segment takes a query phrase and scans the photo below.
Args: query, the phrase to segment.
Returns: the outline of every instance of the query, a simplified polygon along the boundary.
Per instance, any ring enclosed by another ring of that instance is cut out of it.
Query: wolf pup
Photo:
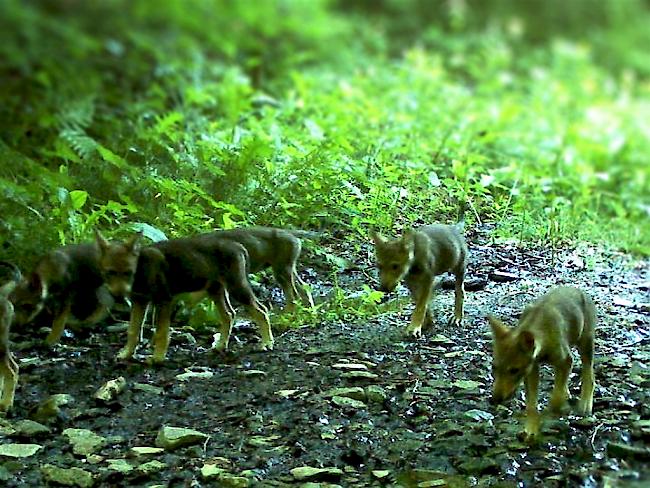
[[[526,419],[525,432],[532,441],[540,432],[540,418],[537,407],[539,375],[539,364],[550,364],[555,370],[555,382],[549,405],[551,412],[558,413],[569,396],[568,381],[572,365],[571,347],[576,346],[582,361],[580,402],[578,409],[582,414],[591,415],[593,404],[594,382],[593,363],[596,310],[592,301],[584,292],[572,287],[560,287],[550,291],[524,310],[515,328],[510,328],[494,317],[488,317],[491,326],[493,339],[493,371],[494,381],[492,402],[496,404],[502,403],[512,398],[519,384],[524,380],[526,396]]]
[[[370,233],[375,245],[376,259],[382,291],[392,291],[403,279],[416,306],[407,330],[411,334],[416,337],[420,336],[423,325],[433,325],[433,317],[428,303],[432,297],[435,277],[446,272],[452,273],[455,277],[455,298],[454,321],[456,325],[460,325],[463,319],[464,281],[468,254],[468,250],[462,233],[463,223],[452,225],[432,225],[424,226],[405,232],[402,237],[390,240],[386,239],[374,231]]]
[[[205,292],[214,300],[222,320],[220,340],[216,348],[222,350],[227,348],[235,314],[229,298],[231,296],[245,306],[252,319],[259,327],[262,339],[262,349],[268,350],[273,349],[274,340],[266,310],[257,300],[248,281],[248,254],[244,246],[236,242],[219,238],[215,232],[191,237],[167,240],[142,248],[130,244],[132,240],[125,243],[109,242],[100,235],[97,236],[100,252],[100,266],[108,288],[114,295],[131,297],[132,308],[126,346],[118,353],[118,359],[131,359],[139,341],[142,326],[147,308],[151,304],[157,308],[156,329],[153,338],[153,363],[163,363],[168,349],[173,299],[182,293]]]
[[[264,269],[270,268],[284,293],[287,309],[293,309],[298,296],[305,306],[313,307],[314,303],[306,284],[302,281],[297,272],[297,261],[300,255],[302,246],[301,241],[294,232],[271,227],[253,227],[230,230],[217,231],[216,236],[239,243],[246,248],[249,258],[249,273],[255,273]]]
[[[95,242],[64,246],[52,251],[39,260],[33,272],[21,280],[9,297],[14,306],[16,325],[24,325],[31,322],[42,312],[52,317],[52,328],[45,342],[51,346],[59,342],[68,321],[71,317],[79,322],[94,323],[105,317],[112,304],[112,299],[103,286],[103,278],[98,266],[99,253]]]
[[[7,412],[13,405],[15,390],[18,382],[19,366],[10,349],[9,340],[9,335],[10,329],[14,316],[14,308],[8,296],[20,280],[20,273],[18,269],[9,263],[1,262],[2,268],[10,269],[12,275],[11,279],[0,287],[0,388],[1,392],[0,401],[0,413]]]

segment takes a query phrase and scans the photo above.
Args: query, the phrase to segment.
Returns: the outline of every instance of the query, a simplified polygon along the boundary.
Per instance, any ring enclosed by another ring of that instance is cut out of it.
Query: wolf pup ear
[[[487,317],[489,323],[491,327],[493,337],[496,341],[502,339],[509,334],[509,329],[502,321],[495,317],[491,315]]]
[[[140,240],[142,237],[142,233],[138,232],[132,236],[125,242],[125,246],[131,253],[136,254],[140,251]]]
[[[33,272],[27,280],[27,285],[29,290],[33,293],[39,296],[41,299],[45,299],[47,295],[47,287],[45,282],[38,273]]]
[[[523,351],[527,352],[531,352],[535,347],[535,338],[533,334],[529,331],[522,331],[519,336],[519,344]]]
[[[401,239],[403,249],[407,252],[412,252],[415,246],[415,234],[413,230],[409,228],[403,235]]]
[[[96,242],[101,253],[103,254],[109,246],[110,244],[108,240],[103,236],[99,230],[95,230],[95,234]]]
[[[376,245],[384,244],[385,240],[379,233],[374,230],[370,230],[370,236]]]

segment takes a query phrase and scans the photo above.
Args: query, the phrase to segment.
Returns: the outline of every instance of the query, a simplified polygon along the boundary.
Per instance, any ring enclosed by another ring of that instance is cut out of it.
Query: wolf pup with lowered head
[[[103,286],[103,278],[98,266],[99,253],[96,242],[63,246],[50,252],[39,260],[33,272],[21,280],[9,297],[15,308],[15,324],[24,325],[32,321],[42,312],[52,317],[52,328],[45,342],[51,346],[58,343],[69,319],[73,318],[80,322],[93,323],[105,317],[113,303],[112,298]]]
[[[402,237],[390,240],[373,231],[371,235],[375,245],[376,259],[382,291],[392,291],[403,279],[416,306],[407,330],[411,334],[416,337],[420,336],[423,325],[433,325],[433,318],[429,304],[433,294],[435,277],[446,272],[452,273],[455,277],[455,298],[454,321],[458,326],[463,322],[464,280],[468,255],[467,247],[462,233],[463,223],[452,225],[429,225],[406,231]]]
[[[248,254],[244,246],[236,242],[219,238],[215,232],[191,237],[165,240],[143,248],[117,242],[110,242],[98,235],[100,254],[100,266],[108,288],[114,295],[131,297],[132,306],[126,346],[119,352],[118,359],[131,359],[135,351],[147,308],[150,304],[157,308],[156,327],[153,339],[152,363],[162,363],[166,355],[170,339],[170,325],[174,298],[183,293],[205,292],[214,300],[222,320],[221,334],[217,349],[227,349],[234,318],[234,310],[230,302],[230,296],[245,306],[252,319],[259,327],[262,339],[262,348],[268,350],[273,348],[274,341],[266,310],[257,300],[248,281]]]
[[[296,235],[297,231],[289,231],[277,228],[263,227],[252,227],[229,230],[217,231],[216,236],[242,244],[246,248],[249,258],[249,273],[255,273],[267,268],[271,268],[275,277],[284,293],[287,309],[293,309],[297,296],[305,306],[313,307],[314,303],[306,284],[302,281],[297,272],[297,261],[300,255],[302,246],[301,241]]]
[[[576,346],[582,361],[581,382],[581,392],[579,406],[580,413],[588,415],[592,413],[594,386],[593,359],[594,349],[594,330],[596,318],[596,309],[591,299],[584,292],[572,287],[559,287],[550,291],[524,310],[516,327],[510,328],[494,317],[488,317],[492,329],[493,343],[493,371],[494,381],[492,402],[498,404],[512,398],[522,379],[525,385],[526,415],[525,432],[530,440],[534,440],[540,431],[540,419],[537,406],[540,364],[549,364],[555,369],[555,382],[549,405],[551,412],[558,413],[569,396],[568,381],[572,365],[571,347]]]
[[[9,301],[8,296],[20,280],[20,273],[18,269],[9,263],[1,262],[0,265],[3,269],[9,270],[11,274],[10,280],[0,286],[0,399],[0,413],[8,411],[13,405],[14,395],[18,380],[19,366],[10,350],[9,339],[10,328],[14,317],[14,311],[13,304]]]

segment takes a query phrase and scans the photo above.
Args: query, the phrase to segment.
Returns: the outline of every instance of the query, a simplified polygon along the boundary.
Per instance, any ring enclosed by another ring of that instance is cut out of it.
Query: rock
[[[44,447],[37,444],[25,444],[13,443],[11,444],[4,444],[0,445],[0,457],[22,458],[31,457]]]
[[[283,398],[289,398],[298,394],[299,390],[295,389],[290,389],[286,390],[280,390],[274,393],[279,396]]]
[[[488,279],[492,281],[501,283],[514,281],[520,279],[517,275],[512,273],[500,271],[495,271],[488,274]]]
[[[337,396],[342,397],[351,398],[355,400],[364,401],[366,400],[366,394],[363,388],[359,387],[351,387],[349,388],[336,388],[326,391],[321,395],[325,398],[331,398]]]
[[[73,396],[66,394],[55,394],[40,403],[31,414],[30,417],[37,422],[46,423],[60,416],[61,414],[61,407],[68,405],[73,402]]]
[[[126,388],[126,382],[125,377],[121,376],[117,378],[112,380],[111,380],[106,383],[101,387],[94,393],[93,398],[100,400],[100,401],[109,402],[113,400]]]
[[[141,447],[131,447],[130,452],[134,457],[139,458],[147,456],[160,454],[164,452],[164,449],[161,447],[148,447],[145,446]]]
[[[373,476],[378,479],[383,479],[387,478],[390,474],[391,472],[388,470],[373,470],[372,473]]]
[[[345,397],[336,396],[332,397],[332,402],[336,405],[340,407],[348,407],[356,409],[363,409],[367,406],[364,402]]]
[[[136,468],[130,463],[124,459],[108,459],[107,461],[108,465],[107,470],[113,471],[125,474],[131,472]]]
[[[227,473],[227,470],[221,467],[216,464],[204,464],[200,471],[201,471],[201,476],[205,479],[212,479],[217,478],[223,474],[223,473]]]
[[[198,372],[192,371],[188,371],[178,375],[175,377],[180,381],[187,381],[191,379],[206,379],[214,377],[214,373],[210,371],[204,371]]]
[[[333,365],[332,366],[333,369],[338,369],[352,371],[363,371],[368,370],[368,366],[364,364],[358,363],[337,363]]]
[[[494,415],[489,412],[477,409],[471,409],[464,413],[464,416],[469,417],[469,418],[477,421],[490,420],[494,420]]]
[[[633,459],[639,461],[650,461],[650,449],[648,448],[631,446],[626,444],[612,442],[608,442],[607,447],[607,455],[610,457],[614,457],[622,459]]]
[[[162,394],[164,390],[162,388],[152,385],[144,383],[134,383],[133,385],[133,389],[158,395]]]
[[[350,371],[342,374],[341,377],[352,380],[376,380],[380,377],[377,374],[366,371]]]
[[[193,345],[197,344],[197,340],[196,339],[191,333],[187,332],[182,332],[175,335],[175,342],[181,344]]]
[[[149,475],[160,471],[165,469],[166,465],[161,462],[156,460],[152,460],[137,467],[138,471],[145,475]]]
[[[80,468],[73,468],[65,469],[49,464],[41,466],[41,472],[44,479],[49,482],[66,486],[76,486],[82,488],[91,487],[94,482],[92,474]]]
[[[307,466],[299,467],[290,470],[291,475],[298,481],[319,481],[338,480],[343,474],[343,470],[336,468],[315,468]]]
[[[13,425],[15,431],[14,435],[20,437],[27,437],[31,438],[36,437],[47,434],[51,432],[50,428],[40,423],[30,420],[25,419],[17,422]]]
[[[486,457],[477,457],[473,458],[470,458],[458,466],[458,470],[462,473],[477,475],[481,475],[490,473],[495,474],[499,473],[500,468],[499,464],[493,459]]]
[[[192,429],[167,426],[163,426],[158,432],[155,443],[157,447],[161,447],[167,450],[172,450],[180,447],[202,442],[209,439],[209,435],[200,432]]]
[[[241,373],[242,375],[247,377],[262,378],[267,376],[267,372],[260,370],[246,370]]]
[[[387,400],[388,396],[383,387],[372,385],[365,388],[366,397],[369,402],[374,403],[383,403]]]
[[[106,439],[87,429],[82,429],[68,428],[63,431],[63,435],[67,436],[73,447],[74,454],[87,456],[96,452],[106,445]]]
[[[452,385],[458,388],[466,390],[478,388],[480,386],[482,386],[482,383],[476,381],[468,380],[457,380],[452,383]]]

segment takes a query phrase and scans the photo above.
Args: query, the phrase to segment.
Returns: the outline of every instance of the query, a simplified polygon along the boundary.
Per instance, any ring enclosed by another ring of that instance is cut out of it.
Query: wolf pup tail
[[[459,203],[457,217],[455,226],[461,231],[463,231],[465,227],[465,216],[468,206],[467,200],[464,200]]]

